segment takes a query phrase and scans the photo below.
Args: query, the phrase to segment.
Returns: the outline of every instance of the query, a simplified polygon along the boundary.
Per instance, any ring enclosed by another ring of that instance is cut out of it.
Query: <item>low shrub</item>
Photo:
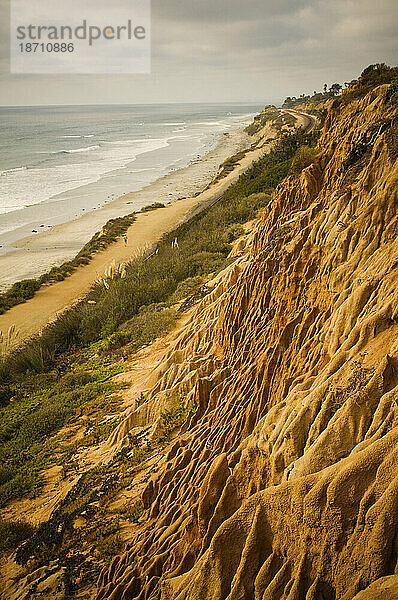
[[[197,409],[196,405],[186,403],[184,398],[181,398],[178,404],[174,409],[170,410],[166,410],[161,413],[161,437],[168,438],[173,431],[184,424],[190,414],[193,414]]]
[[[125,509],[121,514],[124,518],[134,523],[137,523],[143,514],[144,514],[145,510],[144,506],[141,500],[140,500]]]
[[[74,391],[78,388],[86,386],[91,380],[91,374],[87,371],[79,371],[77,372],[66,373],[52,388],[49,393],[50,398],[55,395],[63,394],[66,392],[70,392]]]
[[[110,220],[106,223],[101,232],[96,233],[91,239],[80,251],[75,258],[62,264],[61,266],[52,268],[49,272],[42,275],[37,279],[24,279],[12,285],[10,289],[5,292],[0,294],[0,314],[2,314],[14,306],[24,302],[33,297],[36,291],[43,285],[50,282],[62,281],[74,271],[77,267],[88,263],[93,254],[99,250],[106,248],[109,244],[117,240],[130,226],[136,218],[134,213],[129,215]]]
[[[129,343],[131,339],[131,334],[127,331],[117,331],[106,338],[99,343],[98,350],[99,354],[105,354],[114,350],[116,350],[124,346]]]
[[[165,208],[165,204],[160,202],[155,202],[150,205],[146,206],[141,209],[141,212],[146,213],[144,212],[149,212],[155,210],[159,208]]]
[[[0,408],[6,405],[9,401],[12,396],[12,392],[10,386],[6,384],[1,385],[0,383]]]
[[[6,483],[14,478],[16,474],[16,469],[7,464],[1,464],[0,467],[0,486]]]
[[[168,304],[172,305],[181,301],[189,296],[197,289],[203,284],[203,276],[196,276],[192,277],[189,277],[185,279],[178,284],[176,289],[173,293],[168,300]]]
[[[25,279],[14,284],[7,292],[0,294],[0,313],[3,313],[17,303],[22,303],[31,298],[40,287],[40,283],[35,279]]]
[[[236,165],[246,156],[246,151],[242,151],[228,158],[221,166],[219,172],[213,181],[213,183],[218,181],[227,176],[231,172],[235,169]]]
[[[54,357],[54,348],[46,345],[44,338],[29,340],[4,359],[2,367],[2,371],[5,379],[13,374],[11,372],[23,374],[38,373],[42,372],[51,364]]]
[[[231,243],[239,237],[243,235],[245,232],[244,228],[239,224],[234,224],[229,226],[224,235],[225,242],[226,241],[229,245]]]
[[[123,324],[119,333],[128,334],[130,343],[132,348],[136,348],[149,343],[158,337],[163,335],[172,328],[176,321],[177,317],[177,311],[173,308],[164,308],[164,305],[151,305],[141,309],[139,313]]]
[[[8,521],[0,518],[0,548],[5,551],[13,550],[23,542],[34,534],[36,530],[36,528],[30,524],[22,521]]]
[[[29,497],[31,498],[35,497],[42,488],[44,484],[44,479],[40,476],[36,470],[26,469],[21,469],[14,477],[0,486],[0,508],[4,507],[12,500],[25,497]]]
[[[307,167],[313,162],[316,152],[314,148],[304,145],[299,148],[296,152],[291,164],[290,173],[294,175],[298,175]]]
[[[34,442],[48,436],[59,429],[64,425],[68,417],[72,411],[72,405],[60,399],[58,402],[47,403],[26,418],[19,431],[19,436],[24,446],[29,447]]]

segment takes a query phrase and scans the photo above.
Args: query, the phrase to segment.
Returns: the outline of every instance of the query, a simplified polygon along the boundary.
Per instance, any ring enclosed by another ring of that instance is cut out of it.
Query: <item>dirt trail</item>
[[[68,278],[60,282],[41,288],[32,299],[23,304],[18,305],[0,316],[0,331],[7,332],[11,326],[15,325],[18,333],[17,344],[37,333],[49,322],[55,319],[57,315],[79,299],[85,296],[95,282],[112,263],[118,264],[131,260],[137,253],[141,252],[159,240],[163,234],[173,229],[187,217],[192,209],[204,202],[208,203],[219,196],[256,160],[266,151],[265,147],[248,153],[238,166],[227,176],[196,197],[174,202],[164,208],[151,212],[138,214],[136,220],[128,230],[128,244],[126,248],[122,239],[118,240],[103,251],[96,254],[88,265],[80,267]]]
[[[198,207],[202,204],[206,206],[214,202],[257,160],[271,148],[271,141],[261,147],[248,152],[232,172],[197,196],[173,202],[162,209],[147,213],[139,213],[136,220],[128,230],[128,244],[126,248],[122,239],[118,240],[103,251],[96,254],[88,265],[80,267],[68,278],[60,282],[41,288],[32,299],[23,304],[18,305],[0,316],[0,331],[6,334],[11,326],[15,325],[18,335],[13,345],[14,347],[39,332],[48,323],[55,319],[60,313],[86,295],[95,282],[112,263],[116,265],[126,262],[155,243],[167,232],[172,230],[188,217],[193,209]],[[296,126],[306,126],[306,117],[294,111],[290,111],[296,118]]]

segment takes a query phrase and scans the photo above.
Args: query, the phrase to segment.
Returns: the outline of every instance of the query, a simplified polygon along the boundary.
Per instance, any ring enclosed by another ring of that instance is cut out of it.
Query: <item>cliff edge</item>
[[[107,443],[116,448],[128,431],[156,425],[161,410],[184,398],[197,407],[141,495],[147,515],[129,548],[101,572],[96,598],[114,600],[161,598],[172,600],[314,600],[318,599],[367,600],[398,598],[397,532],[398,516],[398,235],[397,95],[388,94],[388,86],[380,86],[362,97],[334,102],[330,108],[313,162],[299,174],[285,178],[251,234],[236,243],[233,262],[209,284],[210,292],[197,304],[174,335],[164,355],[146,382],[146,402],[130,413]]]

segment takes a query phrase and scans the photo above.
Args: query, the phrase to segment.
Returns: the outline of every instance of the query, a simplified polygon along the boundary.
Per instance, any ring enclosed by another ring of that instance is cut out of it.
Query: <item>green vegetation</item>
[[[7,551],[15,549],[20,544],[34,534],[36,528],[28,523],[20,521],[7,521],[3,519],[0,519],[0,547],[3,551]]]
[[[32,557],[44,562],[62,555],[66,548],[74,547],[81,553],[83,541],[88,544],[90,553],[107,560],[121,549],[122,543],[120,536],[120,518],[137,522],[144,513],[144,507],[140,501],[127,508],[115,510],[110,505],[119,492],[129,487],[138,471],[144,468],[145,464],[153,455],[153,451],[146,448],[132,447],[125,453],[120,452],[109,464],[101,464],[84,473],[55,510],[48,521],[41,524],[25,544],[18,548],[16,558],[17,564],[24,564]],[[80,516],[85,519],[85,527],[74,528],[74,519]]]
[[[113,336],[126,335],[129,343],[129,350],[131,351],[151,342],[156,338],[161,336],[171,329],[177,319],[177,311],[173,308],[166,307],[166,304],[155,304],[147,306],[140,307],[138,314],[133,317],[121,325],[120,330]]]
[[[219,172],[213,181],[212,184],[226,177],[229,173],[233,171],[237,165],[246,155],[246,151],[241,151],[224,161],[221,166]]]
[[[107,438],[120,421],[118,413],[120,401],[116,394],[125,385],[112,381],[112,377],[128,368],[123,359],[127,354],[168,331],[175,323],[177,312],[173,305],[196,291],[210,274],[218,271],[227,265],[232,242],[244,232],[242,224],[253,218],[269,203],[272,191],[289,172],[298,148],[315,144],[315,135],[299,131],[292,135],[284,135],[273,151],[254,164],[223,196],[217,203],[164,236],[153,255],[138,257],[122,270],[111,274],[101,283],[97,284],[88,297],[47,327],[42,334],[5,358],[1,364],[0,453],[2,457],[0,472],[0,505],[4,506],[12,499],[35,496],[44,486],[43,472],[51,465],[60,464],[64,476],[77,468],[76,452],[80,447],[95,444]],[[121,464],[104,468],[109,476],[117,474],[118,483],[112,489],[128,484],[137,468],[151,455],[151,450],[138,448]],[[196,408],[181,401],[176,409],[163,414],[160,441],[167,440],[174,430],[182,425]],[[86,503],[92,488],[79,492],[79,502]],[[68,510],[74,510],[70,502]]]
[[[0,314],[2,314],[12,307],[25,301],[33,297],[35,293],[43,284],[61,281],[67,277],[77,268],[82,265],[88,264],[94,253],[105,248],[112,243],[126,231],[135,220],[135,215],[134,213],[127,216],[109,220],[103,228],[101,232],[96,233],[92,238],[72,260],[64,263],[58,267],[53,267],[49,272],[44,274],[37,279],[27,279],[17,282],[8,290],[0,295]]]
[[[346,104],[357,98],[363,97],[372,89],[383,84],[392,84],[398,82],[398,67],[391,67],[383,63],[378,63],[367,66],[361,74],[359,78],[348,82],[344,82],[344,94],[335,100]],[[339,83],[334,83],[329,87],[324,83],[323,92],[318,92],[314,91],[313,95],[302,94],[298,97],[287,97],[283,104],[283,108],[293,108],[302,104],[315,104],[335,98],[343,88]],[[396,92],[390,91],[392,95]]]
[[[101,526],[96,528],[93,538],[93,542],[97,551],[102,557],[112,557],[120,551],[122,544],[119,532],[120,527],[118,518],[114,518],[109,520]]]
[[[243,235],[244,235],[245,231],[242,225],[240,224],[233,224],[229,226],[224,235],[224,240],[225,238],[226,243],[230,244],[231,243],[239,237]]]
[[[141,210],[142,213],[148,212],[161,208],[165,208],[165,204],[160,202],[155,202],[150,205],[143,207]]]
[[[65,499],[57,510],[58,514],[64,518],[70,516],[76,516],[86,509],[89,504],[99,501],[101,511],[104,512],[107,505],[115,496],[118,491],[127,487],[131,482],[134,476],[142,467],[146,460],[152,456],[152,451],[142,448],[132,448],[128,458],[121,459],[117,457],[111,462],[107,464],[98,465],[87,472],[82,476],[77,485]],[[102,488],[101,494],[98,494],[98,488]]]
[[[196,276],[192,277],[189,277],[182,281],[178,283],[177,287],[173,294],[168,298],[168,304],[172,305],[176,303],[180,302],[186,298],[191,295],[203,284],[204,280],[204,276]]]
[[[350,101],[355,98],[364,96],[372,89],[383,84],[389,84],[396,83],[398,78],[398,67],[391,67],[383,63],[377,63],[368,66],[361,74],[356,85],[346,99]]]
[[[161,440],[168,439],[173,431],[185,423],[190,414],[194,414],[197,409],[196,405],[187,403],[184,398],[181,398],[177,406],[171,410],[166,410],[161,413],[161,431],[159,439]]]
[[[108,380],[115,372],[115,368],[101,368],[92,372],[85,370],[87,360],[82,369],[77,369],[59,378],[57,372],[53,371],[44,376],[29,376],[23,381],[11,385],[14,400],[0,410],[0,454],[2,458],[0,469],[0,507],[5,506],[10,500],[27,496],[34,497],[43,488],[44,480],[40,474],[42,470],[52,464],[62,464],[66,473],[71,459],[69,436],[67,432],[56,433],[67,424],[73,435],[79,427],[84,427],[87,435],[81,440],[79,445],[89,446],[105,439],[121,420],[117,417],[103,421],[104,417],[118,410],[120,402],[114,393],[126,386]],[[119,363],[117,371],[123,370]],[[74,445],[75,452],[78,445]]]
[[[144,514],[145,510],[144,506],[141,500],[140,500],[125,509],[121,512],[121,516],[125,519],[131,522],[137,523],[143,514]]]
[[[303,145],[297,151],[292,161],[290,172],[291,174],[296,175],[300,174],[304,168],[308,167],[313,161],[316,153],[315,148]]]
[[[315,104],[329,100],[335,98],[338,94],[342,87],[339,83],[334,83],[328,88],[327,84],[324,84],[323,92],[314,91],[312,95],[302,93],[299,97],[294,96],[292,97],[288,96],[285,100],[283,104],[283,108],[294,108],[303,104]],[[355,80],[345,83],[346,89],[353,86],[358,82]]]

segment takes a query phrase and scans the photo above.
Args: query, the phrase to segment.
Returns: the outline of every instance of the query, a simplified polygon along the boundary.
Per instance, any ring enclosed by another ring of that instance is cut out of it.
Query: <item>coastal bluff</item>
[[[180,233],[164,239],[150,277],[165,263],[172,269],[184,250],[183,232],[190,231],[194,249],[204,229],[220,218],[230,235],[225,258],[209,269],[196,286],[168,304],[150,312],[138,310],[111,335],[63,354],[51,373],[31,375],[30,386],[54,386],[40,397],[46,411],[51,403],[77,400],[80,413],[53,452],[69,452],[62,464],[47,463],[46,480],[34,499],[21,495],[3,508],[2,518],[37,520],[37,528],[0,563],[6,600],[254,600],[398,600],[398,131],[397,86],[393,83],[362,90],[354,87],[328,103],[319,137],[312,143],[316,118],[300,113],[304,128],[297,129],[293,112],[267,107],[251,127],[261,160],[236,184],[246,186],[247,197],[225,195],[181,226]],[[115,346],[126,334],[128,324],[158,319],[166,311],[177,311],[171,327],[137,346]],[[239,208],[252,197],[265,200],[258,211],[230,226],[225,217],[234,201]],[[120,297],[103,290],[89,310],[101,310],[101,304]],[[107,283],[109,289],[122,289],[129,274]],[[268,135],[276,117],[283,144]],[[142,262],[134,282],[137,288],[149,262]],[[95,423],[95,413],[84,413],[92,404],[102,418]],[[209,260],[210,251],[200,253],[200,261]],[[226,233],[220,227],[213,236],[220,238]]]
[[[380,86],[361,98],[335,101],[328,112],[315,159],[300,175],[284,179],[253,231],[237,249],[235,260],[209,284],[213,290],[197,305],[148,379],[147,404],[133,410],[108,443],[115,446],[129,428],[152,425],[164,403],[177,402],[181,394],[199,406],[141,496],[149,517],[123,555],[116,557],[100,576],[96,599],[159,598],[163,600],[292,600],[307,599],[373,600],[398,598],[397,545],[398,505],[398,414],[397,395],[398,373],[398,219],[397,104],[385,101],[386,86]]]

